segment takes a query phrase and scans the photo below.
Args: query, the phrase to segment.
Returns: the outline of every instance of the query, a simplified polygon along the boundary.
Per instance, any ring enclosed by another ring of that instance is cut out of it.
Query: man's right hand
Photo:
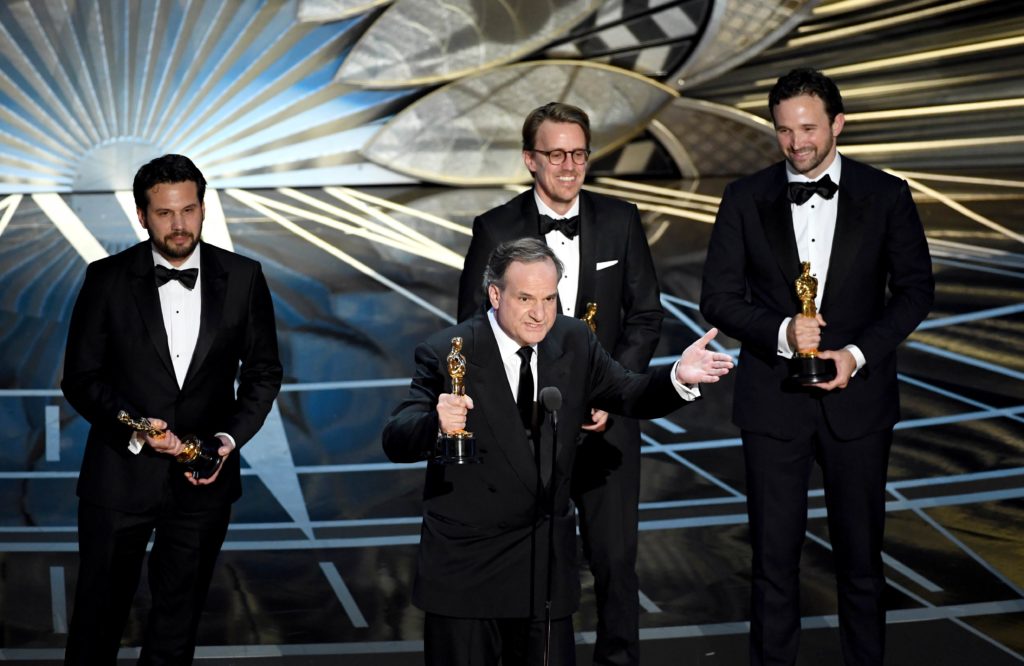
[[[473,400],[467,395],[460,396],[446,393],[439,395],[436,409],[439,417],[439,426],[441,431],[446,434],[464,430],[467,422],[468,411],[473,408]]]
[[[157,452],[173,456],[176,456],[182,452],[184,446],[180,439],[171,431],[167,430],[168,424],[160,419],[146,417],[153,428],[163,431],[159,435],[153,436],[147,433],[142,433],[145,443]]]
[[[798,314],[791,318],[786,332],[787,340],[791,349],[798,353],[818,349],[821,339],[820,328],[826,326],[825,321],[819,313],[813,318]]]

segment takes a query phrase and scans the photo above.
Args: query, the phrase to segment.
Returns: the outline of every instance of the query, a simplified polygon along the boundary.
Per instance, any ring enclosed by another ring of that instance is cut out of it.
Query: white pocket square
[[[612,260],[608,261],[597,262],[596,266],[596,270],[599,271],[615,265],[618,263],[618,260]]]

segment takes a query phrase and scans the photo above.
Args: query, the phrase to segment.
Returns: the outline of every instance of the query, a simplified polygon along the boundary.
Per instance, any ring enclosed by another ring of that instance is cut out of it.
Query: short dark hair
[[[537,131],[539,127],[543,122],[548,120],[559,123],[571,123],[579,125],[584,132],[586,143],[585,149],[590,149],[591,134],[589,118],[585,111],[578,107],[560,102],[550,102],[533,110],[525,119],[522,130],[523,150],[533,150]]]
[[[148,190],[157,184],[170,183],[192,182],[196,184],[199,202],[203,203],[206,186],[206,181],[202,173],[188,157],[176,154],[167,154],[156,158],[141,167],[134,176],[133,191],[136,207],[144,212],[147,210],[149,202]]]
[[[500,244],[491,252],[483,276],[483,287],[486,292],[492,284],[503,290],[505,286],[505,276],[508,268],[514,261],[526,264],[541,262],[549,259],[553,262],[560,281],[563,271],[563,265],[552,249],[539,239],[532,237],[526,237],[515,240],[507,241]]]
[[[811,95],[821,99],[830,122],[835,120],[836,115],[844,113],[843,101],[839,90],[834,81],[817,70],[812,68],[797,68],[779,78],[769,93],[768,102],[770,116],[774,123],[774,108],[782,101],[801,95]]]

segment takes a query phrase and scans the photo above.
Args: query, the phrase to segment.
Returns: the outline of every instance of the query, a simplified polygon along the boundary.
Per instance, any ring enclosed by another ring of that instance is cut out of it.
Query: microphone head
[[[546,412],[554,412],[561,408],[562,402],[562,395],[559,389],[553,386],[543,387],[539,392],[538,398],[543,408]]]

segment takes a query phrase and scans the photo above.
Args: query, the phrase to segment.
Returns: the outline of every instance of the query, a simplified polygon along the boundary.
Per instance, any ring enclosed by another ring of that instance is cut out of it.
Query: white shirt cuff
[[[787,335],[787,329],[792,317],[787,317],[782,322],[779,329],[777,339],[777,351],[778,355],[788,359],[788,358],[792,358],[794,351],[789,345]]]
[[[844,347],[847,350],[854,356],[856,363],[856,367],[851,374],[851,377],[855,376],[858,371],[866,364],[866,359],[863,353],[856,345],[851,344]]]
[[[132,454],[137,455],[141,452],[145,442],[144,437],[140,431],[133,431],[128,445],[128,449]]]
[[[223,432],[215,433],[215,436],[223,436],[228,439],[233,451],[238,447],[235,440],[229,433]]]
[[[682,399],[689,402],[701,397],[699,385],[688,385],[678,381],[676,374],[676,368],[679,362],[678,360],[673,364],[670,376],[673,386]]]

